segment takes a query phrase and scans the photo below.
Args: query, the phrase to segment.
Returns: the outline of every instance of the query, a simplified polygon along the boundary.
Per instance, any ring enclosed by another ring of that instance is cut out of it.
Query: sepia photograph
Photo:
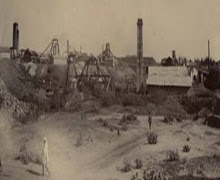
[[[220,0],[0,0],[0,180],[220,180]]]

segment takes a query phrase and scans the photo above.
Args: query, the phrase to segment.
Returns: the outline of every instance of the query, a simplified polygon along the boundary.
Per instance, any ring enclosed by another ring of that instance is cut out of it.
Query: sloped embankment
[[[17,62],[7,59],[1,59],[0,62],[0,105],[1,109],[5,109],[13,119],[17,120],[22,123],[24,123],[31,119],[36,117],[37,113],[37,107],[33,102],[34,93],[32,84],[30,83],[26,83],[21,81],[20,77],[27,77],[27,74],[23,71],[21,67]]]
[[[9,92],[5,84],[1,78],[0,81],[0,94],[1,104],[1,108],[6,109],[11,116],[15,119],[20,121],[22,123],[26,122],[29,118],[34,117],[36,114],[37,107],[33,104],[31,103],[27,103],[19,100]]]

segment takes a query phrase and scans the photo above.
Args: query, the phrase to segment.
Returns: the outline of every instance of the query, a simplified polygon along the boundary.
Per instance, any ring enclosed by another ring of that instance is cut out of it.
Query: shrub
[[[158,171],[150,170],[152,171],[148,172],[145,170],[144,170],[142,178],[144,179],[142,180],[167,180],[168,179],[165,174]]]
[[[131,164],[128,160],[124,159],[123,163],[123,167],[119,170],[121,170],[121,172],[125,172],[125,173],[130,171],[132,168]]]
[[[192,96],[193,97],[184,96],[180,101],[180,102],[183,106],[184,110],[190,114],[195,114],[197,113],[205,107],[210,107],[212,104],[212,98],[208,97],[203,98]]]
[[[129,93],[122,96],[122,105],[125,106],[139,106],[144,104],[144,102],[142,96],[132,93]]]
[[[183,150],[181,151],[186,152],[190,152],[191,147],[188,145],[184,145],[183,148]]]
[[[103,107],[107,107],[112,105],[117,104],[118,100],[115,96],[115,94],[111,92],[107,92],[109,93],[102,93],[101,97],[100,97],[102,104]]]
[[[179,161],[179,157],[180,159],[178,151],[176,150],[177,151],[171,150],[167,152],[167,160],[170,161]]]
[[[157,144],[157,137],[158,137],[156,133],[150,133],[148,136],[148,143],[151,144]]]
[[[165,116],[163,122],[168,124],[172,124],[174,120],[172,117]]]
[[[132,174],[131,180],[142,180],[139,176],[137,171],[133,176]]]
[[[141,159],[136,159],[135,162],[135,168],[137,169],[141,169],[143,165],[143,163]]]
[[[120,121],[119,124],[119,125],[126,124],[134,124],[138,122],[137,117],[135,114],[132,113],[128,115],[123,115],[123,116]]]

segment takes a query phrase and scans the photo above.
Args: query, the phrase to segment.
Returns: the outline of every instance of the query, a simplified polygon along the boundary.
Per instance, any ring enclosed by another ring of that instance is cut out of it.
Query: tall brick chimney
[[[19,34],[18,23],[16,22],[14,23],[13,24],[13,39],[12,46],[14,49],[18,49],[19,45]]]
[[[142,30],[143,22],[141,18],[140,17],[137,21],[137,89],[136,87],[137,92],[140,92],[141,88],[143,84],[143,37]]]
[[[176,59],[176,51],[174,50],[172,50],[172,58],[175,59]]]

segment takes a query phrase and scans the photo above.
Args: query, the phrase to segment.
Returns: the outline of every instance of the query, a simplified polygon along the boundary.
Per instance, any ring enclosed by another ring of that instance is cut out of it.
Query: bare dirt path
[[[163,124],[161,121],[157,120],[154,122],[152,131],[156,131],[159,137],[159,143],[155,146],[146,145],[146,134],[149,130],[146,121],[146,117],[138,117],[140,121],[140,125],[130,126],[127,132],[122,132],[121,136],[117,138],[116,133],[95,125],[95,121],[80,122],[77,116],[72,114],[63,114],[57,113],[50,116],[46,119],[42,120],[21,128],[19,132],[18,136],[25,135],[23,131],[27,130],[31,133],[37,133],[42,139],[45,135],[48,139],[49,147],[49,168],[51,173],[50,176],[41,177],[41,165],[32,164],[24,165],[18,161],[14,161],[13,158],[3,158],[4,164],[4,172],[0,174],[0,179],[7,180],[21,180],[19,179],[28,180],[62,180],[60,179],[69,180],[75,179],[78,180],[110,180],[117,179],[124,180],[130,178],[132,174],[123,174],[115,169],[122,163],[124,158],[131,155],[131,160],[135,160],[135,154],[140,154],[144,157],[153,153],[172,148],[181,148],[186,143],[186,137],[190,136],[191,140],[188,143],[193,147],[189,156],[194,156],[200,152],[200,154],[207,154],[206,147],[212,145],[209,149],[213,149],[215,151],[213,144],[217,142],[220,136],[219,131],[210,128],[195,124],[190,121],[172,125]],[[98,140],[87,146],[77,147],[75,145],[76,140],[80,132],[88,133],[92,129],[91,134],[101,136],[103,132],[106,137],[114,135],[111,143],[106,138],[100,142],[99,140]],[[0,135],[7,141],[1,141],[7,144],[3,149],[5,155],[7,151],[13,152],[10,143],[10,128],[7,132],[5,129],[7,123],[0,123],[1,130]]]

